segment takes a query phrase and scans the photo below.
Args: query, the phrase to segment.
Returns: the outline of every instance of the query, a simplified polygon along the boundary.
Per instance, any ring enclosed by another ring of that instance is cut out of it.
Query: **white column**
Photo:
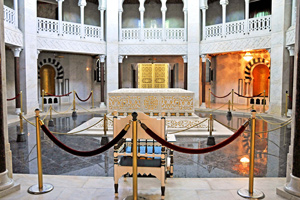
[[[101,35],[101,40],[104,40],[104,12],[106,9],[106,0],[99,0],[99,4],[98,9],[100,12],[100,19]]]
[[[119,41],[122,41],[122,12],[124,11],[120,11],[119,9]]]
[[[244,33],[247,34],[249,33],[249,0],[245,0],[245,22]]]
[[[222,5],[222,37],[226,37],[226,7],[228,4],[229,3],[228,0],[220,0],[220,5]]]
[[[199,93],[200,87],[199,89],[200,84],[199,83],[200,79],[199,75],[200,75],[199,69],[200,59],[200,44],[199,46],[200,40],[200,9],[199,1],[193,1],[189,0],[188,2],[187,0],[188,6],[188,43],[187,41],[188,49],[188,55],[187,53],[188,61],[188,84],[187,89],[190,91],[194,92],[194,105],[197,109],[199,106]]]
[[[144,4],[145,0],[139,0],[140,4],[139,8],[140,14],[140,40],[143,41],[144,41],[144,15],[145,9]]]
[[[59,23],[58,32],[60,33],[58,33],[61,37],[62,33],[62,4],[64,0],[56,0],[58,3],[58,19]]]
[[[14,23],[15,21],[15,27],[18,28],[18,0],[14,0],[14,4],[15,18]]]
[[[81,21],[80,19],[81,25],[81,38],[85,38],[85,34],[84,23],[84,7],[87,5],[86,0],[80,0],[78,1],[78,5],[80,8],[80,15]]]
[[[201,0],[200,3],[200,8],[202,11],[202,40],[205,40],[206,38],[206,29],[205,31],[206,27],[205,29],[206,25],[206,11],[208,8],[207,0]]]
[[[187,41],[187,31],[188,17],[188,11],[187,4],[186,0],[183,0],[184,5],[183,9],[184,15],[184,30],[185,28],[184,33],[184,41]]]
[[[166,18],[166,10],[167,12],[166,1],[168,0],[161,0],[162,5],[161,9],[162,15],[162,25],[163,31],[162,40],[165,41],[166,41],[166,28],[165,24]]]
[[[295,26],[296,22],[296,0],[292,0],[292,11],[291,22],[291,26]]]

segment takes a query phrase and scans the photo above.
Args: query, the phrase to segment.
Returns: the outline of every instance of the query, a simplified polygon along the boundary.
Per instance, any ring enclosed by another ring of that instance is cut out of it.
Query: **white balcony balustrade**
[[[271,29],[271,15],[268,16],[267,16],[256,18],[252,18],[247,21],[248,20],[242,20],[231,22],[225,23],[225,35],[222,34],[222,30],[223,26],[222,24],[213,25],[205,27],[206,38],[203,38],[207,40],[212,39],[228,38],[233,37],[245,37],[245,35],[260,35],[270,33]]]
[[[3,8],[4,12],[4,22],[11,25],[15,25],[16,22],[14,21],[16,20],[15,11],[12,9],[4,5],[3,7],[5,8]]]
[[[143,40],[150,41],[157,41],[161,42],[163,39],[163,29],[161,28],[146,28],[142,29],[138,28],[123,28],[122,30],[121,41],[139,41]],[[175,40],[180,41],[184,41],[185,28],[167,28],[165,32],[165,37],[167,41],[170,40],[174,41]],[[143,39],[141,39],[141,33],[143,30]]]
[[[84,25],[84,34],[85,35],[81,36],[81,24],[79,23],[68,22],[62,21],[61,27],[62,27],[61,33],[60,37],[64,38],[83,39],[90,39],[100,41],[102,40],[102,31],[101,27],[89,25]],[[49,19],[43,18],[37,18],[37,33],[40,35],[52,37],[59,37],[59,29],[60,25],[58,20]]]

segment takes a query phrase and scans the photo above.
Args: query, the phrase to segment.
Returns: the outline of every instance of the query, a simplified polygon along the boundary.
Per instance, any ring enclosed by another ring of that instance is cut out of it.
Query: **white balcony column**
[[[188,11],[187,4],[186,0],[183,0],[184,5],[183,9],[184,15],[184,41],[187,41],[187,27],[188,21],[187,21],[188,19],[187,14],[188,16]]]
[[[59,20],[58,24],[59,28],[58,26],[58,32],[61,37],[62,33],[62,4],[64,0],[56,0],[58,3],[58,22]]]
[[[80,15],[81,21],[80,19],[81,25],[81,38],[85,38],[85,34],[84,21],[84,7],[87,5],[86,0],[80,0],[78,1],[78,5],[80,8]]]
[[[249,34],[249,0],[245,0],[245,23],[244,32],[245,34]]]
[[[101,40],[104,40],[104,12],[106,9],[106,0],[98,0],[99,2],[98,9],[100,12],[100,19],[101,35]]]
[[[200,1],[200,8],[202,11],[202,39],[205,40],[206,38],[206,11],[208,8],[207,0],[204,0]]]
[[[124,0],[119,0],[119,41],[122,41],[122,18],[123,8],[123,4]]]
[[[220,0],[220,5],[222,5],[222,37],[226,37],[226,6],[228,5],[229,1],[227,0]]]
[[[162,29],[163,27],[162,40],[165,41],[166,41],[166,24],[165,26],[166,18],[166,10],[167,12],[166,1],[168,0],[161,0],[162,5],[161,9],[162,15]]]
[[[14,6],[15,16],[13,17],[15,17],[14,21],[16,29],[17,27],[18,29],[18,0],[14,0]]]
[[[292,0],[292,11],[291,22],[291,26],[295,26],[296,22],[296,0]]]
[[[145,0],[139,0],[140,4],[139,8],[140,16],[140,40],[143,41],[144,39],[144,16],[145,8],[144,6]]]

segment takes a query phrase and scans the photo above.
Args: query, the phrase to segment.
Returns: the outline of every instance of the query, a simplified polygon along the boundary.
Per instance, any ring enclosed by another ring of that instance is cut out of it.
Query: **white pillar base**
[[[296,177],[291,174],[290,177],[291,175],[291,179],[289,183],[288,182],[284,188],[285,191],[289,193],[298,197],[300,197],[300,178]]]
[[[8,177],[8,170],[4,171],[6,172],[0,173],[0,198],[1,198],[12,193],[17,191],[20,190],[20,184],[18,184],[14,183],[14,181]]]
[[[101,102],[100,104],[100,108],[105,109],[107,108],[104,102]]]
[[[292,116],[292,109],[288,109],[287,116],[290,117]]]
[[[206,104],[202,102],[201,107],[200,105],[200,109],[206,109]]]
[[[18,116],[21,112],[21,109],[20,108],[16,108],[15,114],[16,113]]]

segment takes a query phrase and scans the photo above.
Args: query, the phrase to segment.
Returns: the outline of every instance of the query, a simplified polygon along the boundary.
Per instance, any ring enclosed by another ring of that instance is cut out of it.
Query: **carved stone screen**
[[[154,64],[148,63],[142,63],[138,64],[138,88],[168,88],[169,82],[169,74],[168,67],[169,69],[169,64],[163,63]]]

